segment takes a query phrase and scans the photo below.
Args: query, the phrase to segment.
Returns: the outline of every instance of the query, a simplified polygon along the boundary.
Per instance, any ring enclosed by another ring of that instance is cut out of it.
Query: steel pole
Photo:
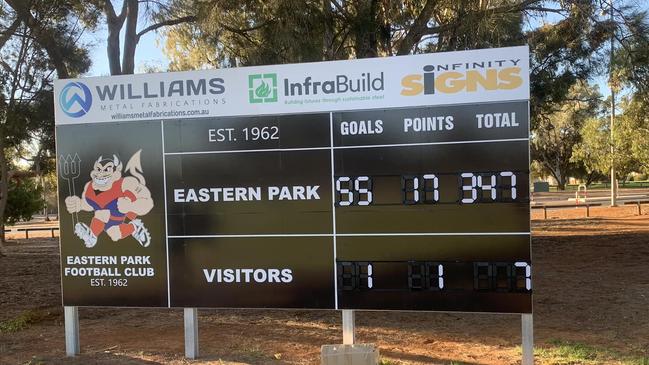
[[[610,134],[611,144],[610,148],[611,156],[611,206],[617,206],[617,186],[615,166],[615,146],[614,131],[615,109],[615,87],[613,77],[614,47],[614,28],[611,35],[610,45],[611,49],[610,54],[609,82],[611,93],[611,106],[610,129]],[[613,13],[613,5],[611,0],[610,7],[610,20],[612,25],[614,20]]]
[[[533,314],[521,314],[522,324],[522,365],[534,365],[533,338]]]
[[[343,338],[343,344],[347,345],[351,345],[355,343],[355,314],[354,310],[342,310],[342,316]]]

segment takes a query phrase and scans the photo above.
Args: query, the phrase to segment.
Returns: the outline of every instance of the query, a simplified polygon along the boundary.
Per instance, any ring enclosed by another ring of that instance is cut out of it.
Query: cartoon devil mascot
[[[112,159],[106,159],[101,156],[97,159],[90,174],[91,180],[85,186],[81,197],[75,196],[68,196],[65,200],[66,208],[71,214],[83,211],[94,212],[94,216],[89,226],[81,221],[75,224],[75,234],[90,248],[95,246],[99,235],[104,232],[114,241],[118,241],[128,236],[132,236],[144,247],[149,247],[151,240],[150,234],[138,216],[146,215],[153,207],[153,201],[149,190],[145,185],[145,180],[142,172],[140,156],[142,150],[138,150],[130,159],[124,168],[117,156],[113,155]],[[122,177],[123,169],[133,176]]]

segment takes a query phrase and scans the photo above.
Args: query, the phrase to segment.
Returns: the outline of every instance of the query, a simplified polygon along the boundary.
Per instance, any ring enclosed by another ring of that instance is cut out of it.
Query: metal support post
[[[197,308],[184,308],[184,324],[185,346],[185,357],[189,359],[196,359],[199,355],[198,328]]]
[[[65,306],[64,309],[65,342],[66,348],[66,355],[69,357],[74,357],[80,353],[79,326],[78,307],[74,306]]]
[[[350,345],[355,343],[355,310],[342,310],[342,316],[343,338],[343,344]]]
[[[615,97],[616,93],[613,77],[614,70],[614,66],[615,34],[614,27],[611,34],[610,43],[609,79],[609,83],[611,94],[611,100],[610,131],[610,135],[611,143],[610,147],[611,159],[611,167],[610,171],[611,175],[611,207],[617,206],[617,195],[618,191],[616,175],[615,160],[615,141],[614,137],[615,127],[615,105],[616,101]],[[614,23],[614,16],[613,3],[611,0],[609,10],[610,20],[613,25]]]
[[[533,314],[521,314],[522,324],[522,365],[534,365],[533,340]]]

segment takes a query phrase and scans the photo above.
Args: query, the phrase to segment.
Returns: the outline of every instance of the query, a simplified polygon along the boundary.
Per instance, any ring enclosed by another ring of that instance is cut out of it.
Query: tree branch
[[[39,44],[45,49],[56,69],[58,77],[62,79],[69,78],[69,73],[65,62],[65,58],[58,43],[53,31],[34,18],[30,10],[25,2],[17,0],[6,0],[6,2],[16,13],[18,18],[31,30],[32,34]]]
[[[427,25],[432,15],[434,9],[437,4],[437,0],[427,0],[421,11],[408,30],[404,37],[399,44],[397,51],[397,55],[403,55],[408,54],[419,41],[424,34],[424,32],[428,29]]]
[[[4,31],[2,33],[0,36],[0,50],[8,40],[14,35],[20,24],[20,20],[17,16],[10,26]]]
[[[224,24],[220,25],[225,29],[233,33],[244,35],[244,34],[261,28],[267,25],[267,24],[272,21],[267,21],[255,26],[247,28],[235,28]]]
[[[191,15],[193,16],[187,16],[179,18],[166,20],[149,26],[137,33],[137,37],[138,39],[145,34],[165,26],[171,26],[183,23],[192,22],[196,21],[198,17]]]

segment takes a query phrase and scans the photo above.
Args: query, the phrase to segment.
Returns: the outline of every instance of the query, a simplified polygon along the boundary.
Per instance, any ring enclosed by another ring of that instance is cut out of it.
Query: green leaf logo
[[[264,74],[254,74],[248,75],[248,87],[249,103],[273,103],[278,101],[277,82],[277,73],[266,73]]]
[[[255,90],[255,95],[259,98],[264,98],[268,97],[271,92],[271,91],[269,86],[263,79],[261,83]]]

